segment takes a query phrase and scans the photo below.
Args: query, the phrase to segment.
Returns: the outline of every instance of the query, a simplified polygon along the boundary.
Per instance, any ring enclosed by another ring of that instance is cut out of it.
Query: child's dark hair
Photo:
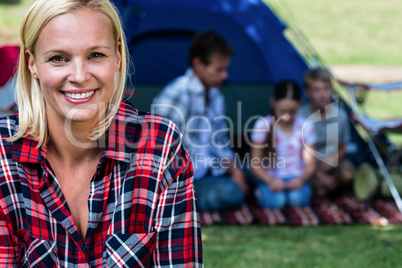
[[[297,102],[302,102],[302,95],[300,87],[298,83],[293,80],[281,80],[275,87],[272,94],[273,101],[279,101],[285,99],[289,99],[293,100]],[[275,157],[276,152],[275,130],[276,118],[273,110],[272,112],[272,121],[269,128],[266,139],[265,144],[267,145],[266,150],[266,155],[270,158]]]
[[[314,69],[308,70],[304,76],[303,80],[304,84],[304,88],[309,89],[313,81],[321,81],[327,83],[332,86],[331,79],[332,77],[330,73],[327,69],[321,68],[316,68]]]
[[[272,94],[273,99],[276,101],[284,99],[291,99],[296,101],[300,101],[302,100],[302,96],[300,87],[298,83],[293,80],[282,80],[276,85]]]
[[[201,60],[203,64],[207,65],[211,63],[211,57],[213,53],[218,53],[225,57],[229,57],[233,55],[233,51],[230,45],[220,36],[216,32],[211,30],[207,30],[199,33],[195,36],[191,44],[189,54],[189,65],[192,66],[193,59],[197,57]]]

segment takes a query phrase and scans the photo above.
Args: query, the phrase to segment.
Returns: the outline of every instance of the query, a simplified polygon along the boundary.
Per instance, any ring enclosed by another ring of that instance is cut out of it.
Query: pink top
[[[261,163],[263,167],[267,169],[271,176],[278,178],[286,178],[297,177],[301,175],[304,169],[304,162],[302,156],[303,146],[306,145],[310,146],[316,143],[316,135],[313,123],[310,122],[300,115],[296,115],[293,127],[291,133],[284,133],[276,124],[275,129],[275,147],[276,153],[275,157],[267,155],[265,160]],[[272,121],[272,116],[267,116],[257,120],[250,138],[256,146],[265,144],[267,134],[270,128]]]

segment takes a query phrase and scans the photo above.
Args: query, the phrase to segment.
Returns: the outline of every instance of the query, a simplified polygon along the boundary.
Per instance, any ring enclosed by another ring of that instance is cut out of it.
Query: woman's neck
[[[47,144],[47,150],[48,156],[57,158],[67,164],[82,163],[91,160],[95,155],[97,156],[102,150],[97,144],[97,142],[90,141],[90,136],[95,126],[91,126],[86,122],[72,122],[69,124],[65,124],[65,120],[60,120],[52,118],[48,118],[48,122],[49,140]]]

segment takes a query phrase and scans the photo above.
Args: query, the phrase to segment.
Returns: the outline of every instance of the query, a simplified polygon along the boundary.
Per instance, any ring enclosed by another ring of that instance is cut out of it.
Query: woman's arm
[[[153,251],[154,253],[154,263],[155,267],[203,267],[203,259],[201,233],[201,228],[197,209],[195,192],[193,185],[193,170],[188,151],[179,135],[177,131],[173,131],[173,137],[163,170],[161,185],[162,189],[158,197],[155,219],[153,224],[156,232],[156,239]]]

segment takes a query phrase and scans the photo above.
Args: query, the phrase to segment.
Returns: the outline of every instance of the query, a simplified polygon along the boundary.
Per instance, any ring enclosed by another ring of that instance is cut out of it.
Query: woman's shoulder
[[[173,121],[163,116],[144,111],[140,111],[136,108],[130,103],[126,101],[121,105],[124,105],[123,109],[125,114],[123,118],[126,129],[129,128],[133,131],[137,132],[137,138],[142,140],[147,139],[151,140],[155,143],[163,143],[161,144],[172,143],[177,144],[177,141],[182,139],[182,135]]]
[[[158,158],[158,162],[168,165],[172,172],[179,172],[182,167],[188,166],[190,162],[187,147],[184,141],[183,136],[173,121],[170,120],[165,117],[147,112],[138,111],[135,107],[130,104],[124,109],[130,110],[131,117],[127,118],[125,132],[125,141],[136,146],[131,147],[136,153],[136,157],[142,159],[151,160],[150,166],[154,164],[154,160]],[[175,176],[170,176],[169,180],[173,179]],[[165,182],[164,185],[167,185],[171,182]],[[140,162],[135,161],[136,164]]]

